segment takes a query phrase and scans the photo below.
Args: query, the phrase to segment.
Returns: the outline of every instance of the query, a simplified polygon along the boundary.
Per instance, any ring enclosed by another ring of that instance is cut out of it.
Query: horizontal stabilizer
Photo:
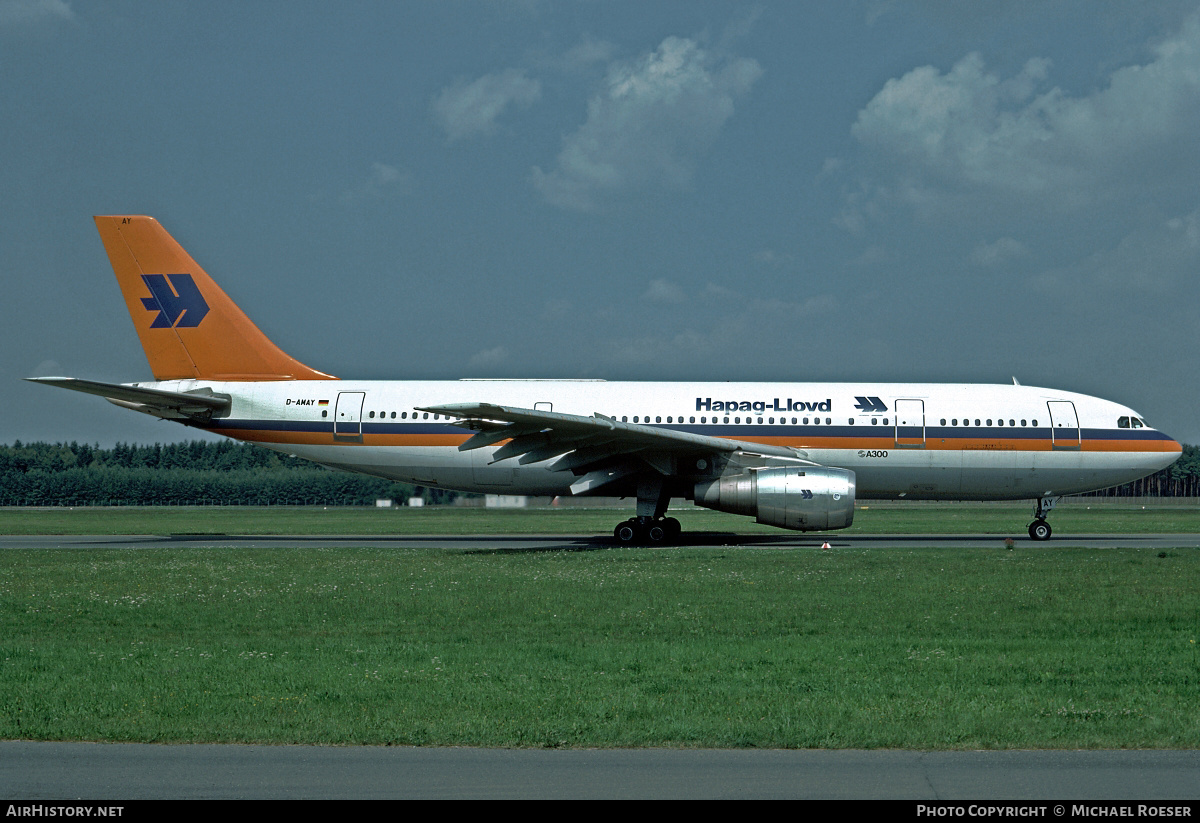
[[[25,379],[34,382],[101,396],[119,405],[156,416],[172,419],[208,418],[216,414],[229,411],[232,399],[226,395],[216,394],[207,388],[191,392],[178,392],[139,387],[135,385],[113,384],[67,377],[40,377]]]

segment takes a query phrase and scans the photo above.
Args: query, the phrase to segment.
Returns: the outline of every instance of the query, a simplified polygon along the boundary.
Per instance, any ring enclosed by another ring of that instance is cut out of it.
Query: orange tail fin
[[[157,380],[196,378],[235,381],[336,379],[293,360],[268,339],[154,218],[143,216],[95,216],[95,221],[152,371]]]

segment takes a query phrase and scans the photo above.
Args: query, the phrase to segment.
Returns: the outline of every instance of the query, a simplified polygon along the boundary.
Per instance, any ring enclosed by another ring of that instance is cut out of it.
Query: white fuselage
[[[428,406],[477,402],[585,416],[599,413],[619,421],[794,449],[802,459],[855,472],[859,498],[962,499],[1013,499],[1051,497],[1126,483],[1169,465],[1180,455],[1179,443],[1143,423],[1137,413],[1119,404],[1077,393],[1015,385],[818,383],[679,383],[540,380],[386,381],[323,380],[256,382],[175,380],[134,385],[173,391],[207,388],[233,399],[228,413],[203,426],[210,431],[272,448],[330,466],[417,484],[467,491],[541,495],[569,495],[573,472],[550,470],[553,459],[521,465],[514,459],[491,462],[497,446],[461,452],[458,447],[470,436],[453,418],[417,409]]]

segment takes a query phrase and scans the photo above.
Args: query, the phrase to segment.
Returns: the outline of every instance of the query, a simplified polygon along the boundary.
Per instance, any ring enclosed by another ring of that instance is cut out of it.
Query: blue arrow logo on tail
[[[148,298],[142,298],[143,305],[147,310],[160,312],[152,323],[150,328],[192,328],[198,326],[209,311],[209,307],[190,274],[185,273],[169,274],[147,274],[141,275],[152,295]]]
[[[866,397],[856,396],[857,404],[854,406],[861,411],[870,413],[887,411],[888,407],[878,396]]]

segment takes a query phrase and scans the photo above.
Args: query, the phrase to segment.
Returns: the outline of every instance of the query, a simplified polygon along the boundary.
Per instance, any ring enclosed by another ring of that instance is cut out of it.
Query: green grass
[[[438,507],[387,509],[347,507],[222,507],[0,508],[0,534],[355,534],[360,535],[535,534],[609,535],[617,522],[633,514],[633,502],[621,509],[542,508],[520,509],[492,509],[442,506]],[[938,504],[866,502],[856,510],[854,525],[839,534],[926,533],[992,534],[1021,537],[1032,518],[1032,504]],[[1052,511],[1050,519],[1057,534],[1102,533],[1200,533],[1200,505],[1127,505],[1073,501]],[[688,531],[784,535],[788,532],[754,523],[753,519],[697,508],[686,503],[671,511]]]
[[[514,552],[359,549],[12,551],[0,552],[0,739],[610,747],[627,746],[973,749],[980,748],[1194,748],[1200,745],[1200,550],[1096,550],[1024,543],[1014,550],[626,549]]]

